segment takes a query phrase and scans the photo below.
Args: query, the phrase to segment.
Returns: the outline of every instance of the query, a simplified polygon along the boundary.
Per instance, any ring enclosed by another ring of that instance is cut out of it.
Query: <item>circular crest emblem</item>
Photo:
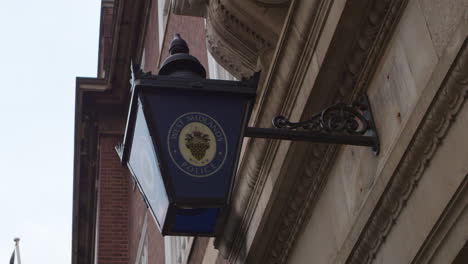
[[[171,126],[168,133],[168,149],[172,160],[180,170],[189,175],[195,177],[206,177],[212,175],[220,169],[224,163],[227,155],[227,141],[226,136],[222,128],[215,119],[205,114],[197,112],[193,112],[180,115]]]

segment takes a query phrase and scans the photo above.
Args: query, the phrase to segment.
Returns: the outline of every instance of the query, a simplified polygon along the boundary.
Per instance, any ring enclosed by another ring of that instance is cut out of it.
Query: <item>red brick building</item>
[[[77,78],[76,89],[72,264],[104,264],[133,263],[137,264],[314,263],[468,263],[468,140],[459,140],[467,135],[468,108],[466,103],[468,87],[468,0],[399,0],[102,0],[97,78]],[[315,113],[337,101],[352,102],[361,92],[368,95],[375,119],[381,147],[378,157],[364,147],[256,139],[245,139],[239,163],[237,178],[223,231],[215,238],[162,237],[128,170],[121,165],[114,148],[123,138],[130,99],[130,64],[140,65],[143,71],[156,73],[168,54],[169,43],[176,31],[187,41],[191,54],[198,58],[213,79],[246,78],[256,71],[262,72],[249,127],[269,127],[274,116],[281,114],[295,121],[308,119]]]

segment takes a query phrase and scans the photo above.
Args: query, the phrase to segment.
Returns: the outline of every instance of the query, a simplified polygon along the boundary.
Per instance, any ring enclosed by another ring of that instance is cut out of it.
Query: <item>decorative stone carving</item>
[[[252,75],[255,70],[257,57],[256,51],[241,41],[235,41],[238,42],[237,51],[242,50],[241,54],[236,55],[236,51],[232,49],[232,46],[224,45],[227,41],[223,39],[223,37],[218,34],[219,30],[214,29],[213,27],[220,27],[215,25],[217,24],[211,22],[206,24],[206,33],[207,47],[210,53],[217,62],[237,78],[247,77]],[[207,21],[212,21],[209,17]]]
[[[354,264],[370,263],[394,224],[420,178],[423,174],[447,132],[454,119],[459,112],[468,97],[468,38],[467,38],[459,53],[457,58],[445,81],[435,97],[428,112],[420,125],[419,129],[414,136],[406,152],[392,177],[392,179],[377,205],[373,213],[353,250],[348,258],[347,263]]]
[[[281,26],[279,22],[273,23],[271,22],[273,18],[266,15],[257,15],[260,14],[268,14],[267,8],[257,6],[249,1],[233,1],[211,0],[208,8],[206,34],[208,42],[208,48],[215,60],[234,75],[236,78],[246,77],[252,74],[257,68],[259,57],[263,56],[266,50],[274,49],[279,33]],[[284,15],[281,15],[275,18],[281,22]],[[240,61],[237,66],[235,61]]]
[[[212,0],[208,1],[198,0],[173,0],[173,9],[174,13],[183,15],[202,16],[206,18],[206,31],[207,45],[208,49],[216,61],[233,75],[238,78],[249,77],[256,70],[263,65],[268,64],[264,68],[268,67],[269,60],[262,58],[271,54],[270,50],[274,49],[282,27],[282,23],[286,14],[287,8],[287,4],[284,3],[274,8],[269,8],[252,0]]]
[[[396,0],[380,1],[376,0],[371,2],[365,22],[361,27],[353,48],[349,51],[346,59],[340,69],[344,69],[340,73],[341,78],[332,84],[337,92],[332,96],[334,100],[352,97],[366,89],[377,65],[380,60],[400,16],[406,6],[407,0]],[[284,219],[275,229],[280,231],[268,241],[267,251],[262,259],[263,263],[285,263],[301,228],[309,219],[312,208],[320,194],[321,186],[325,183],[329,169],[333,164],[337,147],[333,146],[326,147],[318,145],[312,145],[306,155],[310,156],[301,175],[296,175],[299,179],[296,184],[297,188],[290,196],[287,202],[288,206],[282,213],[280,219]]]
[[[443,255],[447,252],[446,248],[452,248],[455,246],[450,242],[450,237],[454,236],[454,233],[459,232],[456,228],[457,225],[464,225],[468,226],[467,223],[468,219],[463,222],[463,212],[468,204],[468,174],[466,174],[463,181],[461,183],[441,215],[437,223],[426,238],[424,243],[413,260],[412,263],[424,264],[437,263],[434,259],[439,255]]]
[[[356,88],[353,95],[361,91],[366,89],[376,69],[396,25],[407,4],[408,0],[393,0],[379,1],[373,0],[367,16],[366,22],[363,26],[352,52],[349,53],[346,59],[346,70],[342,73],[344,77],[341,82],[335,84],[339,87],[340,93],[340,97],[345,97],[354,85]]]

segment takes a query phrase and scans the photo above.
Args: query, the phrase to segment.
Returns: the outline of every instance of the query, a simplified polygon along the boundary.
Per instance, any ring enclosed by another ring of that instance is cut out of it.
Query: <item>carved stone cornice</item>
[[[257,59],[258,58],[257,51],[252,47],[237,39],[233,39],[238,45],[225,45],[229,42],[224,38],[222,33],[218,33],[221,31],[222,25],[217,24],[216,22],[212,22],[212,18],[208,17],[205,32],[206,35],[207,47],[210,53],[216,60],[222,66],[234,76],[237,78],[247,77],[252,75],[255,71]],[[236,46],[235,51],[231,46]]]
[[[367,88],[384,53],[388,43],[397,24],[407,5],[408,0],[388,0],[384,1],[371,1],[369,12],[366,17],[366,22],[361,31],[354,45],[353,52],[347,55],[347,59],[345,76],[339,86],[341,96],[345,96],[349,90],[350,85],[355,86],[353,97]]]
[[[206,29],[207,45],[208,49],[217,62],[221,65],[237,78],[248,77],[256,70],[259,57],[263,56],[266,50],[273,49],[276,44],[280,30],[282,17],[278,16],[276,19],[280,21],[271,22],[272,19],[263,14],[265,8],[259,6],[254,2],[244,0],[242,1],[211,0],[207,9],[207,24]]]
[[[413,138],[384,192],[376,206],[365,228],[347,260],[347,263],[354,264],[370,263],[393,226],[420,178],[424,173],[446,134],[450,126],[465,102],[468,96],[468,37],[464,43],[442,86],[437,93]]]
[[[215,241],[221,253],[233,263],[241,263],[244,259],[248,263],[282,263],[286,261],[300,231],[305,224],[327,178],[328,172],[334,161],[337,147],[317,144],[291,144],[284,161],[282,171],[275,183],[275,192],[269,198],[267,208],[257,229],[251,229],[250,225],[256,211],[280,143],[252,139],[247,147],[245,156],[239,170],[239,177],[233,196],[233,204],[223,235]],[[338,99],[352,97],[360,91],[367,89],[367,85],[386,47],[398,20],[406,5],[407,0],[363,0],[347,2],[322,66],[302,114],[302,119],[306,118],[324,106]],[[266,121],[271,113],[292,113],[300,90],[313,54],[322,28],[326,20],[331,1],[322,0],[314,2],[314,11],[310,6],[304,9],[305,2],[292,1],[286,24],[268,75],[263,92],[257,104],[257,114],[252,117],[254,126],[268,125]],[[291,41],[297,33],[298,25],[307,27],[310,32],[302,32],[301,42],[307,39],[307,45],[301,46]],[[310,21],[300,20],[295,15],[303,10],[311,10]],[[247,242],[248,235],[253,237],[252,232],[259,234],[256,240]],[[360,23],[354,23],[357,17],[364,17]],[[303,49],[297,54],[294,49]],[[251,242],[251,249],[245,246]]]
[[[282,3],[264,5],[255,0],[172,0],[173,12],[181,15],[202,16],[206,18],[206,29],[207,47],[214,59],[234,76],[238,78],[247,77],[251,76],[254,71],[262,67],[266,70],[268,62],[269,51],[274,49],[282,27],[282,23],[285,17],[288,5],[287,1],[278,1]]]
[[[410,264],[419,264],[438,263],[434,260],[439,255],[443,255],[444,251],[444,248],[453,248],[453,245],[449,241],[456,231],[456,225],[460,225],[459,222],[463,217],[463,212],[468,208],[468,175],[467,173],[455,192],[450,201],[445,208],[434,227],[429,234],[418,252]],[[454,260],[452,263],[461,263]]]
[[[391,36],[398,20],[406,5],[407,0],[379,1],[367,1],[365,19],[360,26],[352,45],[342,54],[336,52],[334,56],[343,56],[347,59],[340,64],[328,67],[326,60],[322,66],[323,70],[314,85],[317,95],[321,97],[324,102],[332,102],[342,98],[349,98],[366,89],[369,81],[387,46],[388,40]],[[310,146],[305,155],[309,157],[305,163],[303,171],[296,175],[289,175],[289,177],[297,177],[293,188],[288,195],[286,206],[276,218],[281,220],[272,229],[279,231],[268,242],[267,251],[262,259],[263,263],[285,263],[300,231],[308,220],[312,209],[319,196],[327,178],[329,169],[333,164],[338,146],[314,145]],[[310,97],[308,105],[304,110],[302,120],[316,111],[317,99]],[[348,21],[344,20],[338,25],[335,35],[339,36],[330,45],[329,50],[340,49],[336,44],[341,44],[340,35],[344,34],[339,29]],[[347,8],[353,12],[357,7],[345,7],[342,17],[346,17]],[[336,75],[337,68],[340,73],[338,78],[331,76]],[[294,155],[294,149],[289,151]]]

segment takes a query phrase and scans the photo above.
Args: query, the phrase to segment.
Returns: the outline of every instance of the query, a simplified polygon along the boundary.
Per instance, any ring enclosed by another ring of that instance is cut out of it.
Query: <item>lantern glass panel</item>
[[[245,97],[219,94],[202,94],[194,92],[179,93],[170,91],[153,92],[145,91],[143,96],[143,104],[151,110],[151,116],[147,117],[153,130],[162,153],[160,158],[168,168],[165,175],[173,188],[175,201],[181,204],[192,205],[204,202],[205,207],[216,207],[225,205],[228,199],[230,183],[235,170],[236,158],[241,139],[242,124],[245,118],[248,101]],[[205,144],[205,148],[199,153],[195,152],[202,148],[201,144]]]
[[[138,107],[133,137],[132,145],[128,164],[131,171],[143,193],[148,204],[156,217],[159,224],[163,224],[166,214],[169,202],[168,198],[161,175],[161,173],[156,154],[142,107],[141,102],[138,100]]]
[[[219,211],[219,208],[204,208],[188,209],[176,208],[175,221],[170,232],[175,233],[195,233],[202,234],[204,233],[209,234],[215,232],[216,223]]]

